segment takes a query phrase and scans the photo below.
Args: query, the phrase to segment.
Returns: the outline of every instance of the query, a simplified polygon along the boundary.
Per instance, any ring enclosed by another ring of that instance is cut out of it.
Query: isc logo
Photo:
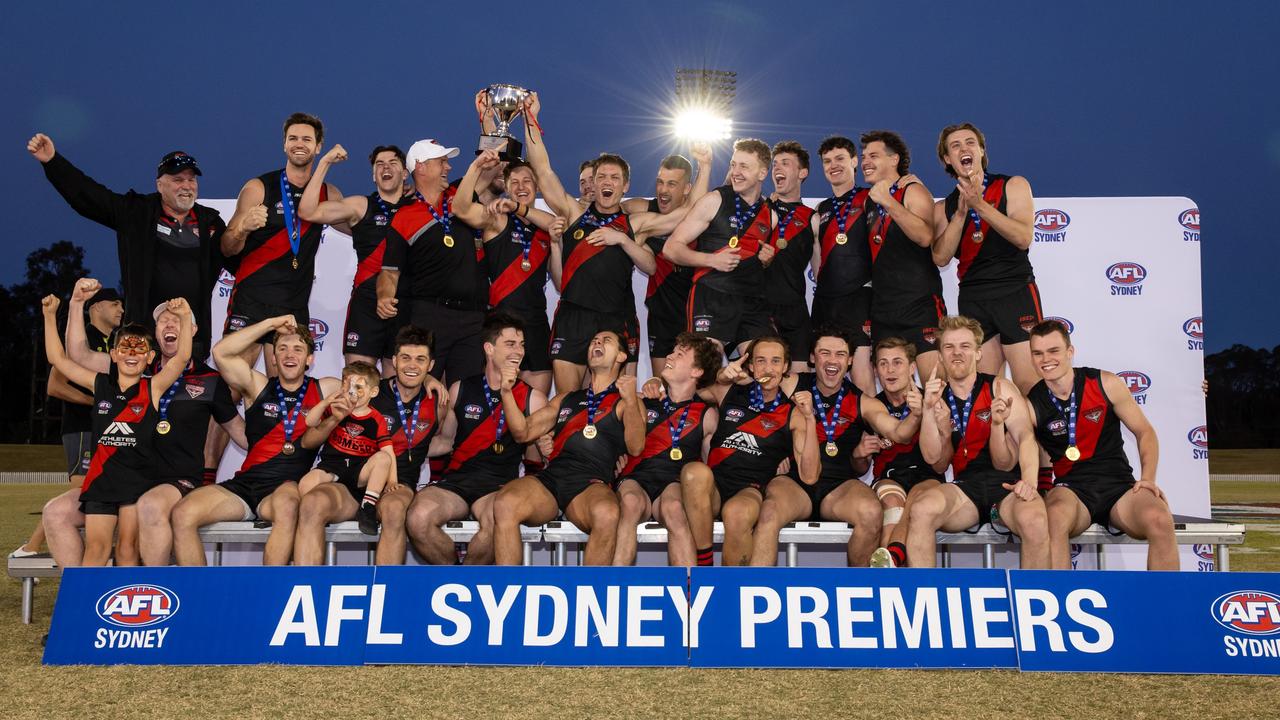
[[[179,598],[171,591],[160,586],[144,585],[132,585],[114,589],[103,595],[98,601],[95,608],[99,617],[109,623],[124,627],[139,627],[157,624],[169,620],[179,609]]]
[[[1062,210],[1054,209],[1044,209],[1037,211],[1034,220],[1034,242],[1064,242],[1066,238],[1066,229],[1070,223],[1070,216]]]
[[[1267,592],[1247,590],[1228,593],[1217,598],[1211,607],[1211,613],[1215,620],[1225,628],[1250,635],[1270,635],[1280,633],[1280,597]]]
[[[1059,316],[1047,316],[1043,319],[1046,321],[1057,321],[1065,326],[1069,334],[1074,333],[1074,324],[1067,318]]]
[[[1131,370],[1117,372],[1117,376],[1125,382],[1129,390],[1139,404],[1145,404],[1146,399],[1145,395],[1151,384],[1150,376],[1140,371]]]

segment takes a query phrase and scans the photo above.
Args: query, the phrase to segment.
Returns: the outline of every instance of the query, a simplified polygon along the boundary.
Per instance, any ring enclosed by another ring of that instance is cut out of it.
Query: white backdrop
[[[1175,514],[1210,516],[1204,403],[1200,384],[1203,377],[1203,329],[1201,317],[1199,211],[1189,198],[1039,198],[1032,258],[1046,315],[1066,320],[1077,346],[1077,364],[1095,366],[1123,374],[1160,437],[1159,481]],[[318,350],[313,375],[337,375],[342,367],[342,332],[355,264],[349,236],[327,228],[318,255],[310,309]],[[225,272],[213,299],[214,341],[220,336],[232,279]],[[1144,568],[1145,549],[1109,548],[1109,567]],[[955,264],[942,270],[947,308],[956,311]],[[220,480],[232,475],[244,456],[234,445],[229,448],[219,472]],[[633,280],[641,329],[645,328],[643,299],[647,277],[636,271]],[[1184,569],[1206,569],[1206,557],[1184,550]],[[203,201],[229,218],[234,209],[234,200]],[[643,380],[649,369],[647,337],[642,338],[639,372]],[[1135,472],[1139,466],[1135,445],[1126,430],[1127,447]],[[804,553],[800,556],[825,565],[833,562],[824,553]],[[553,313],[558,293],[547,283],[549,313]],[[957,552],[956,564],[977,563],[977,557]],[[1001,566],[1016,565],[1015,554],[1001,553]],[[1087,553],[1080,557],[1080,567],[1093,566]],[[820,199],[805,200],[814,207]]]

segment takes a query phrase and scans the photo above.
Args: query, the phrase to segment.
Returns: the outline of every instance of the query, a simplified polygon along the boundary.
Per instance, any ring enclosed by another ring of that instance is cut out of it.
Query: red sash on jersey
[[[886,211],[882,219],[877,215],[873,220],[868,239],[873,263],[875,261],[887,238],[888,232],[893,223],[893,217]],[[898,192],[892,195],[899,203],[903,203],[907,189],[911,185],[907,185],[899,188]],[[883,241],[878,243],[873,239],[878,235]]]
[[[873,471],[875,479],[883,477],[886,470],[900,455],[914,451],[917,446],[919,436],[917,432],[909,444],[900,444],[896,443],[876,454],[873,461]]]
[[[548,233],[541,229],[536,229],[530,241],[530,270],[526,271],[521,268],[522,255],[506,267],[490,286],[489,301],[490,306],[496,307],[507,297],[516,290],[529,278],[530,274],[538,269],[548,256],[550,239]]]
[[[659,455],[664,455],[672,449],[671,436],[671,430],[674,426],[670,415],[646,434],[644,446],[640,455],[630,457],[619,478],[633,472],[642,462]],[[684,429],[677,440],[677,446],[680,440],[686,437],[696,430],[700,425],[707,406],[705,403],[694,401],[690,408],[690,412]],[[684,408],[677,408],[672,414],[683,413]]]
[[[820,241],[821,252],[819,270],[819,274],[825,266],[829,255],[836,245],[836,235],[840,232],[838,223],[833,219],[829,223],[823,236]],[[868,193],[867,189],[857,191],[849,201],[852,205],[846,217],[846,231],[850,228],[852,223],[857,220],[864,210]],[[836,211],[832,210],[833,218]]]
[[[778,241],[784,239],[789,241],[802,232],[809,222],[814,212],[814,210],[803,203],[795,207],[794,214],[788,211],[791,216],[786,226],[797,228],[788,235],[787,228],[780,224],[775,230],[770,242],[776,249]],[[779,222],[783,219],[782,213],[778,212]]]
[[[241,260],[235,274],[235,283],[232,290],[257,271],[288,253],[292,250],[287,227],[283,227],[262,244],[252,250]],[[297,231],[300,237],[305,236],[314,225],[298,217]],[[327,184],[320,190],[320,203],[327,200]]]
[[[123,409],[113,418],[113,422],[136,423],[142,421],[151,405],[150,392],[150,378],[139,378],[139,388],[137,394],[128,400]],[[102,473],[105,466],[119,449],[118,447],[98,444],[93,450],[91,462],[89,469],[82,484],[81,492],[87,491],[92,482]],[[141,411],[135,411],[134,407],[142,407]]]
[[[991,432],[990,413],[993,383],[985,383],[974,401],[965,425],[965,434],[953,451],[952,466],[955,476],[961,474],[970,462],[986,450]],[[981,418],[984,412],[986,417],[985,423]]]
[[[1092,378],[1085,378],[1083,392],[1078,404],[1076,446],[1080,453],[1080,458],[1077,462],[1089,460],[1094,456],[1108,412],[1108,403],[1100,381]],[[1060,478],[1069,474],[1076,463],[1063,457],[1053,460],[1054,476]],[[1091,420],[1085,416],[1097,412],[1096,419]]]
[[[459,444],[455,447],[445,472],[455,472],[478,454],[498,441],[497,432],[497,409],[502,408],[500,404],[489,411],[488,416]],[[527,412],[530,387],[522,381],[518,381],[513,388],[513,394],[521,411]]]
[[[386,242],[384,238],[375,249],[358,264],[353,282],[353,288],[358,288],[370,279],[376,276],[380,273],[385,252],[386,246]]]
[[[567,288],[575,272],[589,260],[610,246],[602,244],[597,246],[586,242],[585,238],[576,245],[565,262],[563,266],[561,288]],[[629,225],[625,214],[621,214],[609,223],[600,227],[612,228],[629,235]]]
[[[745,432],[760,439],[766,438],[781,429],[789,428],[789,415],[790,411],[789,404],[785,402],[779,406],[778,410],[786,410],[786,415],[779,423],[772,413],[762,412],[751,420],[737,427],[737,432]],[[713,468],[736,452],[736,450],[721,447],[711,449],[708,459],[708,465]],[[772,428],[766,426],[763,421],[767,419],[776,422]]]
[[[245,472],[258,465],[280,456],[285,440],[283,422],[278,420],[269,432],[251,446],[239,472]],[[300,444],[302,435],[307,431],[306,415],[310,408],[321,400],[320,382],[313,377],[308,384],[307,391],[301,402],[302,406],[298,413],[292,440],[296,444]],[[281,406],[278,410],[282,418],[287,409]]]
[[[587,415],[585,407],[567,421],[560,432],[554,439],[553,443],[554,447],[548,461],[553,460],[559,456],[569,439],[587,425]],[[601,403],[596,412],[596,419],[598,420],[613,412],[614,407],[621,397],[617,392],[610,392],[606,397],[602,398]]]
[[[675,271],[675,265],[659,253],[655,256],[656,264],[655,272],[649,278],[646,291],[646,300],[654,295],[657,290],[666,280],[669,275]]]
[[[984,245],[971,239],[975,232],[985,232],[989,225],[979,217],[976,223],[970,213],[966,212],[966,219],[963,227],[958,249],[958,263],[957,272],[958,278],[962,279]],[[988,186],[983,196],[986,202],[997,208],[1003,196],[1006,182],[1004,178],[996,178]]]
[[[761,246],[768,244],[773,232],[772,207],[769,202],[760,202],[761,207],[757,214],[738,235],[739,241],[737,249],[742,260],[758,255]],[[710,267],[701,267],[694,273],[693,282],[697,282],[701,278],[713,271]],[[728,252],[735,249],[725,245],[712,254],[718,254]]]
[[[834,415],[836,419],[834,437],[826,437],[824,420],[823,416],[815,412],[815,430],[817,439],[821,442],[832,442],[841,437],[857,422],[860,416],[860,400],[863,395],[850,392],[842,400],[840,408],[829,408],[825,420],[830,421]],[[848,409],[852,403],[851,414],[848,423],[841,423],[837,420],[846,414],[842,411]]]

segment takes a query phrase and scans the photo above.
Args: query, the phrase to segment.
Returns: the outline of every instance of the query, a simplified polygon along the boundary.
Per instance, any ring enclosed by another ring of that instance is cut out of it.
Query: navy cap
[[[157,178],[163,175],[170,174],[175,174],[187,169],[191,169],[197,176],[203,175],[197,164],[195,158],[182,151],[174,151],[165,155],[160,162],[157,168]]]

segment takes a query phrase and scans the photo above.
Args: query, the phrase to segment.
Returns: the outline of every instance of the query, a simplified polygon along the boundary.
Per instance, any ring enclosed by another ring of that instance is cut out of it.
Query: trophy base
[[[510,136],[482,134],[479,139],[477,155],[486,150],[495,150],[503,161],[509,161],[521,159],[523,147],[522,143]]]

